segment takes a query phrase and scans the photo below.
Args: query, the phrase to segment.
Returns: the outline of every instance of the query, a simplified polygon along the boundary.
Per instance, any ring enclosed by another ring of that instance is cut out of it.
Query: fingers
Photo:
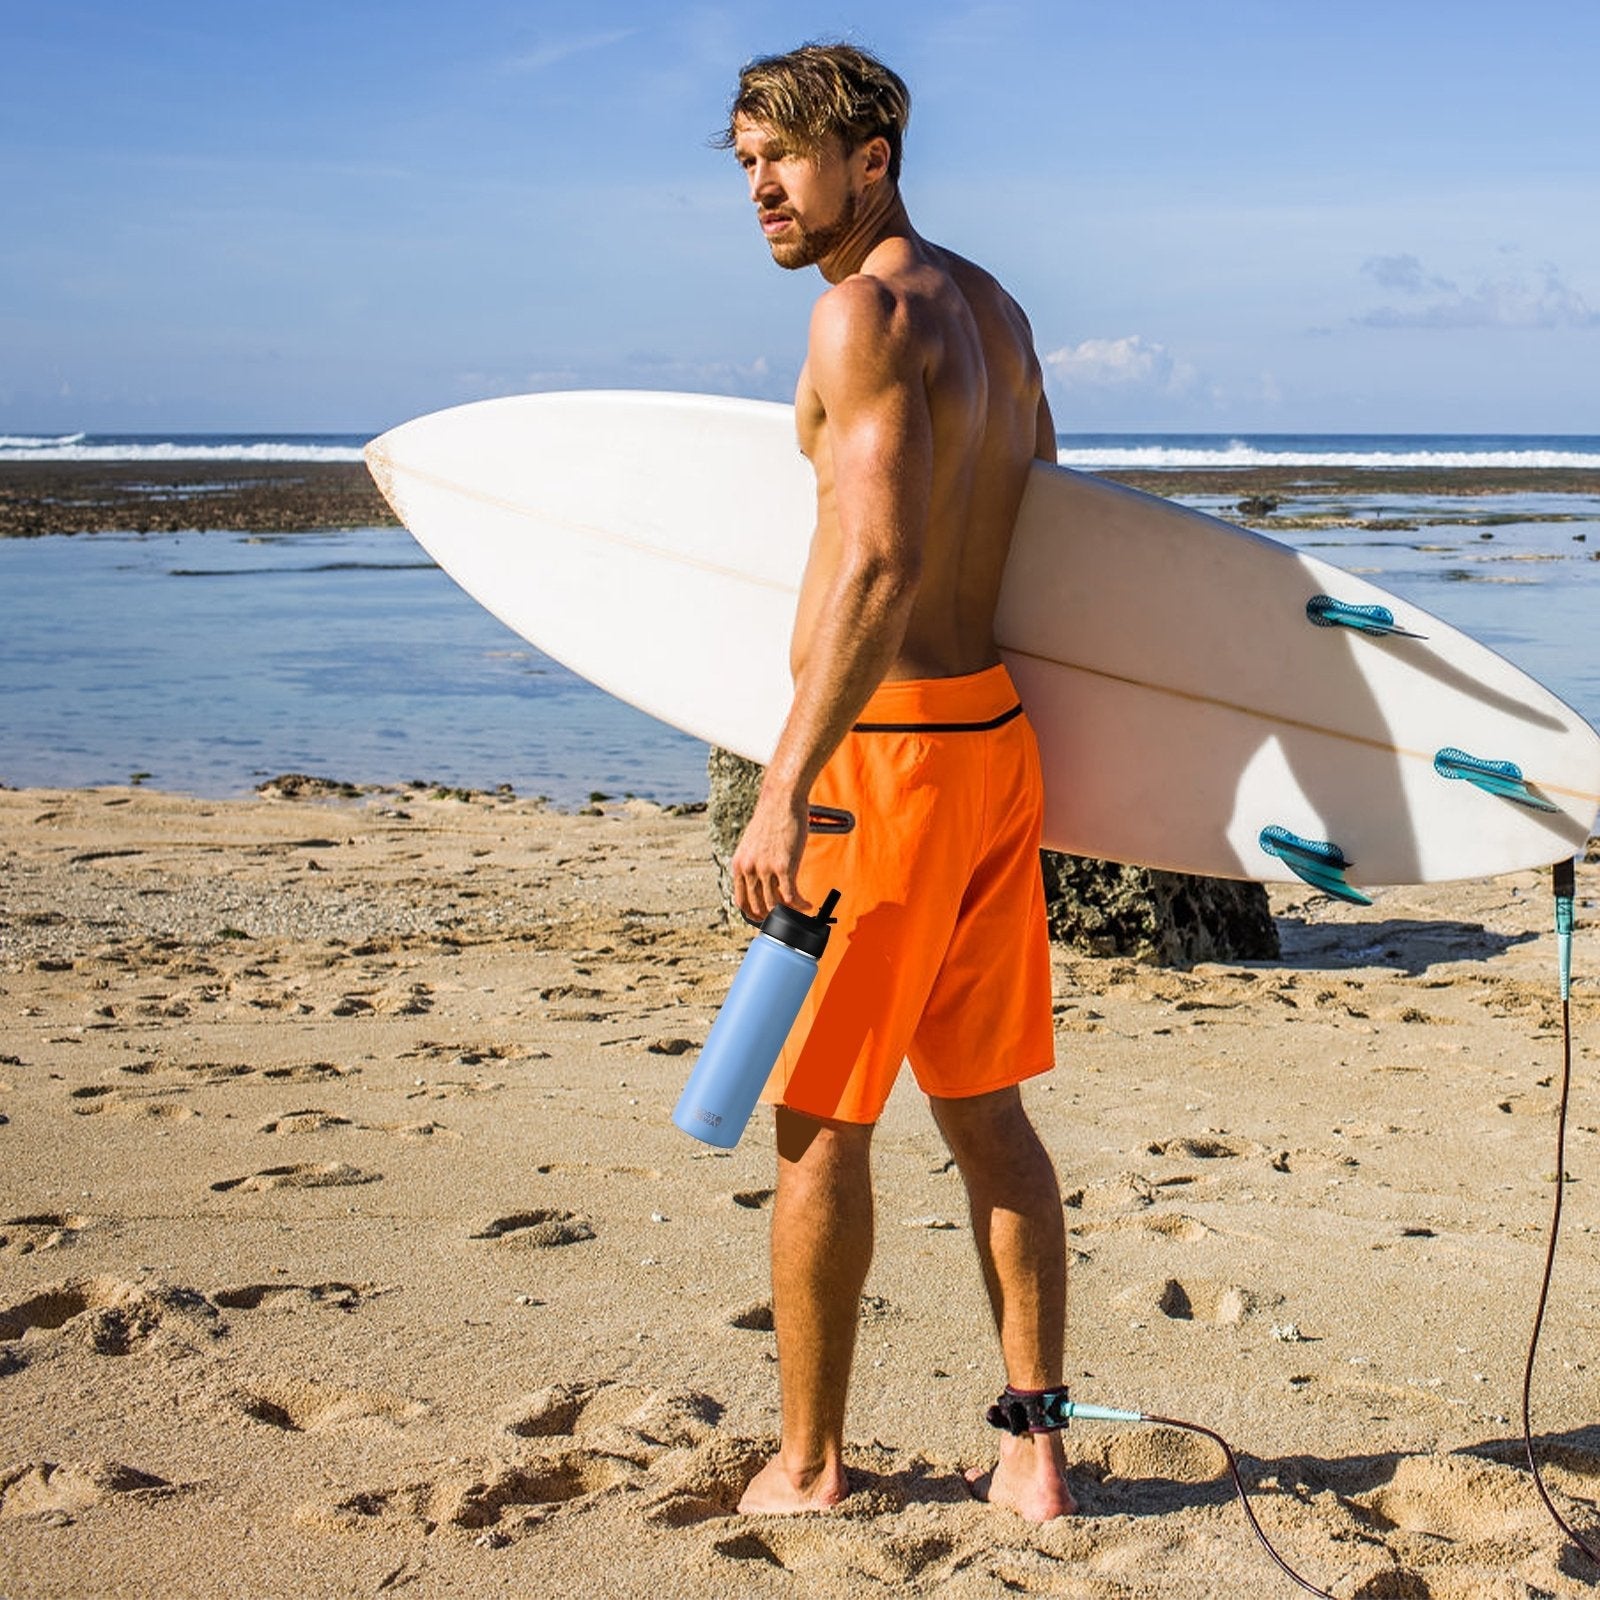
[[[796,879],[792,872],[787,872],[780,878],[779,891],[783,903],[797,910],[808,913],[814,910],[813,903],[806,898],[800,890]]]
[[[813,911],[814,905],[800,890],[794,871],[786,866],[777,868],[764,868],[756,864],[746,865],[735,859],[730,868],[735,902],[743,915],[750,920],[761,922],[781,903],[806,913]]]
[[[758,922],[765,919],[766,911],[762,907],[757,892],[758,886],[748,874],[735,867],[732,874],[733,893],[736,905],[746,920]]]
[[[807,838],[805,806],[781,802],[763,794],[730,863],[735,900],[746,917],[760,923],[779,905],[788,905],[802,911],[811,911],[811,902],[800,892],[797,877]]]

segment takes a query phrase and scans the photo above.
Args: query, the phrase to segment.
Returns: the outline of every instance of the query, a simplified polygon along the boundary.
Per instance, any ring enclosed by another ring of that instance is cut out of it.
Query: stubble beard
[[[791,237],[770,241],[770,249],[774,263],[787,270],[798,270],[815,265],[832,253],[854,227],[858,210],[858,197],[853,191],[846,191],[838,218],[828,225],[808,229],[796,218],[792,218]]]

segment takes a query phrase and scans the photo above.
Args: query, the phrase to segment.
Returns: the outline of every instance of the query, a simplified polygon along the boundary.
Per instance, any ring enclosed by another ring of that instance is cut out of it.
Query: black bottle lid
[[[832,889],[816,914],[808,915],[785,905],[778,905],[761,924],[761,931],[776,940],[819,960],[827,945],[830,930],[835,921],[832,913],[840,897],[840,890]]]

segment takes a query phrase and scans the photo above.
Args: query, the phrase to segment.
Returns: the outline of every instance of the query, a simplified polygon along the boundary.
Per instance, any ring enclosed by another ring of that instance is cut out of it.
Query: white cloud
[[[1199,376],[1195,368],[1175,357],[1165,346],[1136,334],[1116,339],[1089,339],[1045,353],[1042,359],[1048,372],[1064,390],[1142,390],[1167,395],[1180,395],[1194,388]]]
[[[1567,284],[1556,266],[1548,264],[1534,272],[1481,278],[1472,289],[1464,290],[1444,277],[1429,276],[1414,255],[1371,258],[1361,270],[1384,286],[1410,296],[1410,305],[1382,305],[1354,319],[1360,325],[1376,328],[1468,329],[1473,328],[1550,329],[1600,327],[1600,310],[1592,306],[1582,292]]]
[[[1457,284],[1442,277],[1426,275],[1419,258],[1412,254],[1406,254],[1369,258],[1362,266],[1362,272],[1371,277],[1382,287],[1410,294],[1421,294],[1430,291],[1450,292],[1456,290]]]

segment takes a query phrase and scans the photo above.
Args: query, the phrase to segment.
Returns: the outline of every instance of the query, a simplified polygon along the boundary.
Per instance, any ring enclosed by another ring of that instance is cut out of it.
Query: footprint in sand
[[[70,1280],[47,1287],[20,1301],[0,1309],[0,1341],[26,1343],[31,1334],[63,1331],[97,1355],[123,1356],[161,1336],[182,1342],[196,1335],[219,1338],[226,1330],[216,1306],[196,1290],[169,1284],[139,1285],[110,1277]]]
[[[112,1460],[81,1462],[30,1461],[0,1471],[0,1519],[36,1518],[52,1526],[67,1526],[75,1521],[76,1515],[117,1496],[143,1500],[166,1498],[184,1491],[161,1477]]]
[[[646,1458],[662,1450],[695,1445],[710,1436],[724,1413],[721,1403],[700,1392],[677,1393],[612,1382],[555,1385],[520,1398],[501,1410],[499,1421],[504,1431],[519,1439],[571,1437],[584,1442],[607,1442],[616,1454],[642,1449]]]
[[[827,1577],[826,1591],[850,1594],[891,1589],[899,1592],[914,1583],[920,1593],[973,1562],[976,1550],[960,1551],[948,1531],[924,1532],[897,1527],[895,1514],[914,1504],[971,1505],[970,1496],[959,1472],[916,1456],[908,1460],[880,1446],[851,1451],[851,1513],[835,1517],[751,1518],[726,1527],[751,1477],[770,1452],[770,1441],[718,1438],[693,1451],[677,1470],[674,1480],[645,1507],[645,1520],[658,1526],[688,1528],[704,1523],[722,1524],[708,1530],[711,1554],[728,1562]],[[983,1538],[985,1555],[996,1553],[993,1532]],[[730,1567],[728,1587],[738,1590],[738,1569]],[[1032,1585],[1006,1585],[1029,1593]],[[997,1592],[992,1586],[971,1592]]]
[[[23,1255],[73,1245],[91,1225],[91,1219],[75,1213],[42,1212],[0,1220],[0,1253]]]
[[[424,1119],[402,1123],[384,1123],[380,1124],[360,1123],[355,1125],[366,1131],[386,1133],[396,1137],[411,1140],[422,1140],[459,1141],[463,1135],[431,1119]]]
[[[362,1532],[381,1524],[419,1525],[427,1533],[440,1526],[471,1530],[494,1529],[508,1541],[518,1529],[538,1525],[558,1506],[621,1486],[633,1486],[641,1480],[641,1468],[635,1460],[575,1449],[515,1463],[469,1463],[436,1479],[361,1491],[326,1502],[300,1506],[295,1515],[300,1523],[329,1531]]]
[[[149,1088],[124,1087],[112,1084],[85,1085],[70,1091],[68,1096],[74,1115],[97,1115],[106,1113],[133,1118],[166,1121],[185,1120],[200,1115],[179,1098],[188,1092],[186,1086]]]
[[[534,1059],[548,1059],[548,1052],[532,1050],[520,1045],[509,1045],[498,1043],[461,1043],[424,1040],[412,1049],[402,1052],[401,1059],[423,1058],[433,1061],[449,1058],[451,1065],[462,1067],[475,1067],[488,1062],[515,1061]]]
[[[431,1119],[399,1123],[372,1124],[358,1121],[331,1111],[312,1107],[285,1113],[262,1124],[258,1131],[264,1135],[286,1136],[321,1133],[349,1127],[361,1131],[388,1133],[401,1138],[420,1139],[442,1136],[452,1139],[461,1137]]]
[[[256,1310],[266,1307],[300,1310],[307,1304],[328,1307],[348,1312],[356,1310],[368,1300],[387,1291],[375,1284],[356,1284],[331,1281],[314,1284],[300,1284],[285,1282],[237,1285],[212,1291],[208,1298],[216,1305],[224,1309]]]
[[[1545,1513],[1531,1497],[1525,1472],[1512,1465],[1459,1455],[1406,1457],[1398,1462],[1389,1481],[1375,1488],[1349,1497],[1348,1503],[1359,1508],[1380,1530],[1430,1535],[1442,1541],[1472,1542],[1491,1539],[1530,1538],[1546,1528]]]
[[[788,1572],[813,1571],[819,1579],[825,1571],[843,1593],[871,1592],[885,1586],[899,1589],[915,1580],[935,1583],[948,1574],[956,1546],[943,1535],[864,1535],[862,1528],[850,1529],[843,1521],[804,1517],[777,1521],[763,1520],[757,1527],[712,1540],[712,1553],[729,1561],[770,1566]],[[990,1592],[1050,1592],[1046,1585],[1006,1580]],[[1035,1556],[1037,1567],[1060,1568],[1061,1562]],[[1021,1562],[1012,1563],[1013,1576],[1020,1573]]]
[[[321,1132],[335,1128],[354,1126],[352,1119],[317,1108],[309,1108],[285,1113],[261,1125],[259,1132],[270,1135],[291,1135]]]
[[[293,1064],[274,1068],[262,1069],[250,1064],[209,1061],[178,1063],[155,1060],[143,1060],[119,1066],[119,1072],[140,1078],[160,1073],[180,1073],[191,1081],[185,1087],[209,1087],[248,1078],[260,1077],[272,1082],[321,1083],[344,1080],[360,1069],[346,1069],[324,1061]],[[89,1100],[102,1095],[127,1093],[110,1084],[74,1091],[72,1099]],[[182,1091],[174,1089],[162,1092],[177,1093]]]
[[[372,1173],[343,1162],[289,1165],[269,1168],[253,1174],[214,1182],[209,1187],[215,1192],[259,1192],[281,1189],[299,1189],[361,1185],[381,1180],[381,1174]]]
[[[733,1515],[748,1483],[771,1454],[771,1442],[718,1435],[697,1446],[675,1470],[666,1484],[645,1506],[643,1513],[646,1523],[669,1528],[684,1528]]]
[[[226,1411],[285,1432],[311,1432],[354,1423],[376,1421],[400,1425],[429,1415],[429,1407],[422,1402],[378,1391],[344,1389],[303,1380],[285,1380],[230,1392],[219,1402]]]
[[[1085,1443],[1089,1453],[1080,1466],[1089,1468],[1085,1489],[1095,1514],[1111,1514],[1143,1500],[1148,1505],[1148,1487],[1151,1480],[1192,1485],[1208,1483],[1226,1474],[1226,1461],[1216,1446],[1194,1434],[1165,1427],[1133,1427],[1098,1433]]]
[[[435,1006],[433,990],[426,983],[415,983],[402,993],[373,989],[352,991],[342,996],[331,1008],[331,1015],[343,1018],[381,1014],[412,1016],[427,1015]]]
[[[1235,1158],[1263,1153],[1262,1147],[1251,1141],[1220,1134],[1207,1133],[1199,1136],[1185,1136],[1152,1143],[1147,1148],[1148,1154],[1182,1159],[1211,1160]]]
[[[1139,1173],[1121,1173],[1109,1180],[1097,1180],[1063,1195],[1063,1204],[1066,1209],[1094,1212],[1128,1212],[1152,1206],[1156,1201],[1155,1184]]]
[[[1105,1221],[1079,1224],[1068,1229],[1073,1238],[1085,1238],[1104,1233],[1136,1233],[1176,1243],[1191,1244],[1216,1236],[1217,1231],[1197,1218],[1181,1213],[1164,1213],[1159,1215],[1141,1214],[1113,1218]]]
[[[495,1240],[511,1246],[538,1248],[554,1248],[594,1239],[597,1233],[586,1218],[571,1212],[552,1208],[513,1213],[493,1220],[468,1236],[473,1239]]]
[[[1311,1472],[1301,1473],[1306,1462],[1282,1461],[1263,1485],[1292,1496],[1287,1505],[1316,1494],[1325,1538],[1335,1539],[1357,1562],[1343,1581],[1352,1600],[1484,1600],[1488,1597],[1546,1593],[1508,1575],[1508,1552],[1516,1551],[1531,1561],[1555,1563],[1561,1556],[1562,1539],[1529,1489],[1520,1444],[1507,1443],[1469,1452],[1413,1456],[1381,1455],[1315,1463]],[[1574,1491],[1581,1501],[1592,1500],[1593,1479]],[[1600,1462],[1590,1454],[1586,1462],[1592,1472]]]
[[[256,1074],[257,1069],[247,1064],[210,1062],[176,1063],[147,1059],[120,1065],[118,1071],[131,1076],[145,1077],[160,1073],[178,1072],[198,1080],[203,1085],[218,1083]]]
[[[541,1521],[548,1508],[638,1480],[637,1462],[577,1449],[528,1463],[494,1466],[466,1486],[440,1485],[442,1520],[460,1528],[475,1529]]]
[[[340,1081],[352,1075],[360,1068],[344,1069],[332,1063],[320,1061],[263,1070],[261,1075],[269,1081],[302,1083]]]
[[[1170,1277],[1160,1281],[1135,1286],[1117,1295],[1118,1302],[1132,1309],[1156,1313],[1172,1321],[1234,1326],[1255,1314],[1266,1305],[1282,1304],[1282,1297],[1269,1295],[1219,1279]]]
[[[416,1086],[405,1095],[408,1100],[419,1098],[440,1099],[472,1099],[496,1093],[504,1089],[506,1084],[497,1080],[438,1080],[431,1083],[425,1083],[419,1079]]]

